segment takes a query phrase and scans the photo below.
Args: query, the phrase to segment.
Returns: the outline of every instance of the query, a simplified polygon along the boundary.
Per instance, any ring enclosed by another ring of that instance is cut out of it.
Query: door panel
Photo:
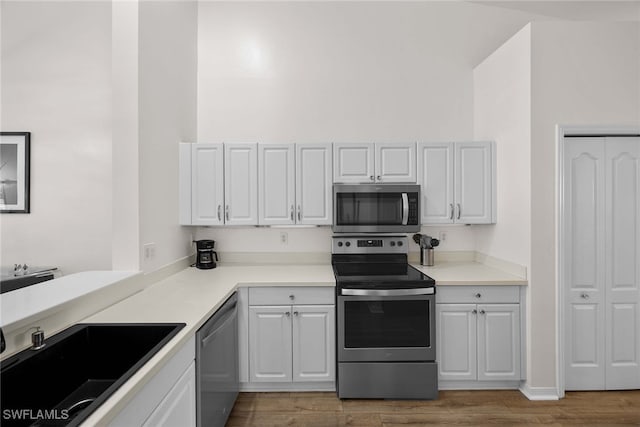
[[[333,144],[334,160],[334,177],[333,181],[336,183],[355,183],[374,182],[374,151],[372,143],[364,143],[354,144],[346,143],[344,144],[338,143]]]
[[[603,326],[605,321],[604,306],[605,260],[604,256],[605,210],[604,186],[605,168],[603,138],[573,138],[566,141],[564,161],[565,234],[565,258],[568,264],[564,270],[564,282],[567,289],[565,307],[565,364],[566,390],[602,389],[604,387],[605,343]]]
[[[230,225],[258,225],[257,167],[257,144],[250,143],[248,144],[224,144],[225,154],[225,178],[224,182],[225,196],[225,224]]]
[[[471,142],[473,143],[455,143],[455,189],[456,207],[455,222],[469,224],[492,223],[492,163],[492,148],[491,143]]]
[[[295,224],[295,190],[294,144],[280,144],[276,145],[266,144],[258,146],[259,184],[259,223],[266,225],[286,225]]]
[[[375,161],[376,181],[386,183],[416,183],[416,147],[415,143],[375,143]]]
[[[606,138],[605,147],[607,168],[606,173],[607,200],[606,205],[606,261],[607,265],[606,286],[606,389],[640,389],[640,314],[638,310],[640,302],[640,138]]]
[[[223,144],[209,144],[199,143],[197,144],[191,144],[192,156],[191,197],[192,225],[219,225],[224,223],[222,212],[224,197]]]
[[[296,212],[298,224],[323,225],[331,225],[333,220],[332,195],[332,181],[333,167],[332,144],[298,144],[296,150]]]

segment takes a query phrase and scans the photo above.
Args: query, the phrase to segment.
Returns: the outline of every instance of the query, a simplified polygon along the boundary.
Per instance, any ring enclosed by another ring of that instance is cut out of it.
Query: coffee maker
[[[215,241],[211,240],[195,240],[197,250],[195,266],[200,269],[211,269],[216,267],[216,261],[218,261],[218,257],[216,251],[212,250],[214,249]]]

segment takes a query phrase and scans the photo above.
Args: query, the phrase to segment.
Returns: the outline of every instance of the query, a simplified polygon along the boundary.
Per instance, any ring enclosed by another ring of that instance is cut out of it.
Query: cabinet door
[[[363,183],[375,181],[374,166],[374,145],[371,143],[335,143],[333,146],[334,160],[334,183]]]
[[[225,172],[224,176],[225,204],[225,224],[230,225],[258,225],[258,219],[257,172],[257,143],[239,144],[224,144],[224,156]]]
[[[636,137],[605,138],[605,183],[606,205],[605,246],[604,253],[607,269],[605,280],[606,290],[605,326],[604,330],[606,354],[605,359],[606,389],[640,389],[640,198],[640,138]]]
[[[224,187],[223,154],[223,144],[196,143],[192,144],[191,175],[191,203],[192,225],[218,225],[223,224],[223,214],[222,210],[224,201],[223,193]]]
[[[272,145],[258,145],[259,189],[258,193],[259,205],[259,224],[270,225],[287,225],[295,223],[295,189],[294,144],[284,144]]]
[[[453,143],[419,143],[418,148],[418,182],[421,186],[421,223],[426,224],[452,223],[454,219],[454,148]]]
[[[417,178],[416,169],[416,143],[375,143],[375,162],[376,182],[389,183],[416,183]]]
[[[196,427],[196,394],[195,361],[189,367],[143,424],[143,427],[170,427],[175,426]]]
[[[520,337],[519,304],[482,304],[477,306],[478,314],[477,340],[478,364],[478,380],[520,380]]]
[[[332,179],[333,167],[332,144],[296,144],[296,151],[296,219],[298,224],[321,225],[332,225]]]
[[[565,296],[565,364],[566,390],[603,390],[605,385],[605,340],[604,335],[605,307],[604,303],[605,261],[604,247],[605,217],[605,197],[604,178],[605,174],[604,147],[601,138],[574,138],[565,145],[564,163],[565,231],[565,257],[567,266],[564,270]]]
[[[440,380],[477,380],[476,332],[477,312],[475,304],[436,304],[437,324],[437,360]]]
[[[454,217],[455,222],[467,224],[479,224],[495,222],[494,218],[493,199],[494,188],[493,153],[491,142],[470,142],[468,143],[455,143],[455,187],[454,191],[456,211]]]
[[[249,334],[250,382],[290,382],[292,378],[292,351],[291,306],[249,306]]]
[[[312,305],[308,306],[293,306],[293,381],[335,381],[335,310],[333,305],[319,306]]]

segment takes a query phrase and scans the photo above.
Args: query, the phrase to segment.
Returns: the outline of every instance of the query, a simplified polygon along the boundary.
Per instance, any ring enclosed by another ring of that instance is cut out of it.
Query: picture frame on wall
[[[30,132],[0,132],[0,213],[30,213],[30,196],[29,192],[30,182]]]

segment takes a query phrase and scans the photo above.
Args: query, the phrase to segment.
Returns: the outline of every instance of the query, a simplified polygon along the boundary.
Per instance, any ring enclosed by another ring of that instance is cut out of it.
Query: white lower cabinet
[[[456,286],[455,289],[438,289],[437,319],[437,354],[440,388],[516,388],[522,378],[521,317],[518,287],[506,287],[498,289],[490,287]]]
[[[268,288],[249,288],[246,330],[240,329],[240,340],[245,334],[248,341],[246,355],[241,350],[240,363],[248,364],[246,381],[240,386],[244,390],[331,390],[335,388],[335,318],[334,289],[318,287],[270,287]]]
[[[166,364],[131,400],[109,425],[126,427],[135,426],[167,426],[196,427],[196,389],[195,366],[195,336],[187,342]]]

